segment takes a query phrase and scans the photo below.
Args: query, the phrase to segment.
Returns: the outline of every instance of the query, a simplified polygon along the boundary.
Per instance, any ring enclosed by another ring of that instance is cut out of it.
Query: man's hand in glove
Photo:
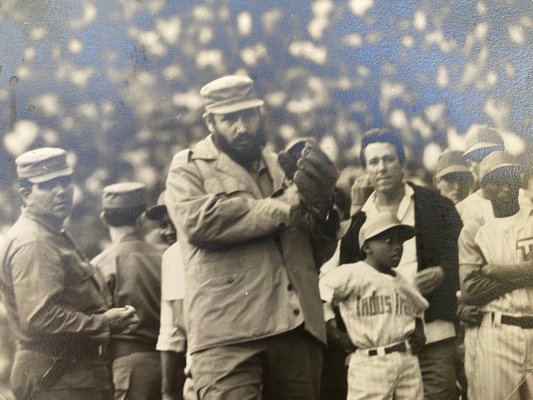
[[[313,139],[306,139],[297,141],[285,151],[280,152],[278,159],[282,168],[287,176],[292,179],[302,197],[302,201],[313,214],[320,219],[325,219],[333,204],[333,193],[339,174],[338,169],[327,155],[320,148],[317,142]]]

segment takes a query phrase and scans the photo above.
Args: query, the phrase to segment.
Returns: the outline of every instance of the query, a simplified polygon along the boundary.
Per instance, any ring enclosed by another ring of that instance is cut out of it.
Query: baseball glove
[[[333,193],[339,174],[338,169],[327,155],[320,148],[317,142],[313,139],[303,139],[295,142],[288,148],[278,154],[278,160],[285,173],[294,183],[297,187],[303,202],[316,216],[322,219],[326,217],[333,204]]]

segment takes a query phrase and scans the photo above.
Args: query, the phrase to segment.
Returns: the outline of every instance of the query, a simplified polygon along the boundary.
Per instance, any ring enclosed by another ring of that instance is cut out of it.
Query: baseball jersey
[[[460,247],[460,264],[483,266],[487,264],[514,265],[527,260],[533,249],[533,208],[522,206],[518,213],[512,216],[503,218],[492,218],[486,221],[484,225],[480,227],[475,237],[474,243],[463,241]],[[488,312],[500,312],[515,316],[533,316],[533,287],[516,289],[484,305],[481,309]]]
[[[367,263],[361,261],[356,263],[343,265],[333,270],[322,277],[319,282],[319,287],[322,300],[326,302],[324,311],[326,322],[334,317],[331,304],[338,304],[344,322],[352,342],[359,348],[370,348],[384,346],[405,340],[408,335],[414,331],[416,317],[422,317],[424,310],[428,307],[428,303],[422,295],[398,272],[393,276],[379,272]]]
[[[165,351],[184,352],[186,348],[186,334],[175,323],[174,311],[172,305],[172,301],[179,300],[183,300],[185,287],[184,282],[184,269],[181,260],[181,254],[178,242],[172,245],[163,253],[161,269],[161,300],[160,329],[156,349],[160,351]]]
[[[409,283],[413,284],[418,271],[418,261],[416,236],[404,242],[403,246],[404,250],[399,264],[395,270],[399,272],[406,278]],[[437,319],[430,322],[424,322],[424,330],[426,337],[426,344],[432,343],[450,338],[455,337],[455,327],[452,322],[440,319]],[[414,191],[412,187],[405,183],[405,194],[400,202],[396,216],[401,223],[410,226],[415,227],[415,210]],[[373,192],[365,203],[362,209],[368,216],[380,212],[375,204],[376,196],[376,192]]]

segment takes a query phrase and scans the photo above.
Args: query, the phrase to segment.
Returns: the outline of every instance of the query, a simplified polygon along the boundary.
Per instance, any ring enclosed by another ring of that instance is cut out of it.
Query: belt
[[[77,346],[65,346],[61,348],[57,346],[48,346],[42,343],[37,344],[32,342],[24,342],[20,344],[20,350],[25,350],[34,351],[69,360],[91,360],[104,359],[106,356],[106,346],[102,345],[90,344],[84,343]]]
[[[501,314],[501,324],[517,326],[523,329],[533,329],[533,317],[529,316],[523,317],[516,317],[508,315]],[[491,319],[493,323],[496,318],[496,313],[491,312]]]
[[[357,349],[357,351],[361,351],[365,353],[369,356],[374,356],[386,354],[390,354],[395,352],[399,352],[403,353],[407,352],[407,346],[405,342],[406,341],[399,343],[386,347],[380,347],[372,349]]]

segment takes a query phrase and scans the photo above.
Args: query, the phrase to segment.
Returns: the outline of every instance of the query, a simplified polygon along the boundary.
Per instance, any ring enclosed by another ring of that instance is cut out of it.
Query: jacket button
[[[287,286],[287,290],[290,291],[294,290],[293,289],[292,283],[291,285],[290,282]]]
[[[297,316],[300,314],[300,310],[298,309],[294,309],[293,312],[294,315]]]

